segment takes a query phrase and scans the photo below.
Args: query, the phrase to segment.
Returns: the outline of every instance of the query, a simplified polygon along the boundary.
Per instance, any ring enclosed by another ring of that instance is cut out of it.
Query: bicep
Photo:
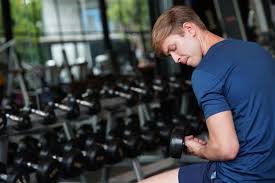
[[[231,111],[223,111],[210,116],[207,118],[206,123],[208,128],[209,134],[209,141],[219,147],[226,154],[237,154],[239,150],[239,143],[234,124],[233,117]]]

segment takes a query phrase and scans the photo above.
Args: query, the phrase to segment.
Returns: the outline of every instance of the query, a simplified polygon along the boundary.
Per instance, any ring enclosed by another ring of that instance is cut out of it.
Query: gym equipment
[[[86,147],[89,147],[93,145],[94,144],[100,145],[104,150],[105,151],[106,163],[109,164],[114,164],[121,161],[124,157],[123,143],[122,142],[119,138],[114,138],[110,136],[109,135],[109,139],[106,139],[105,142],[95,142],[94,138],[90,138],[90,137],[86,139],[85,143]]]
[[[79,176],[85,167],[86,165],[85,159],[82,154],[78,149],[74,149],[70,151],[64,152],[62,152],[62,145],[60,145],[57,141],[57,136],[55,133],[51,132],[46,132],[46,133],[42,135],[40,139],[39,146],[41,148],[40,155],[41,158],[47,158],[49,157],[58,161],[61,165],[62,172],[64,177],[74,177]]]
[[[187,148],[185,145],[184,139],[187,134],[189,133],[187,128],[181,127],[177,127],[179,128],[174,128],[172,131],[170,140],[169,151],[170,156],[174,158],[180,158],[183,152],[186,152]]]
[[[122,89],[126,92],[133,92],[139,95],[139,101],[146,102],[150,102],[153,98],[153,94],[151,90],[149,90],[148,86],[147,88],[144,82],[140,82],[136,84],[132,82],[133,83],[117,83],[117,86]]]
[[[182,85],[184,85],[180,83],[176,78],[177,77],[169,77],[168,85],[169,87],[169,93],[174,96],[179,97],[181,96],[183,90],[182,89]]]
[[[137,95],[135,95],[131,92],[127,92],[121,91],[120,90],[115,88],[111,88],[107,86],[103,86],[103,87],[100,92],[101,95],[108,97],[120,97],[126,99],[127,103],[128,106],[132,106],[136,104],[138,100],[137,97]]]
[[[30,154],[34,152],[38,154],[38,153],[40,150],[37,144],[39,143],[38,139],[35,138],[30,136],[26,136],[20,139],[19,140],[16,147],[16,152],[17,154],[28,153]]]
[[[76,138],[83,139],[85,140],[87,137],[87,136],[92,137],[94,136],[94,131],[92,125],[88,124],[83,124],[85,125],[81,125],[76,131],[76,135],[75,133]]]
[[[28,183],[30,182],[29,177],[28,175],[22,172],[15,169],[12,170],[12,173],[7,173],[7,171],[6,166],[2,163],[0,161],[0,181],[2,181],[6,183]]]
[[[4,130],[7,124],[7,119],[9,119],[17,124],[13,126],[14,129],[18,131],[23,130],[30,129],[32,126],[31,121],[29,115],[30,114],[25,113],[21,113],[17,115],[12,114],[7,111],[1,111],[1,115],[0,119],[1,123],[1,127],[0,129]]]
[[[157,96],[155,97],[159,99],[166,98],[168,96],[169,92],[169,88],[165,82],[159,79],[154,79],[152,85],[153,91],[154,89],[154,95]]]
[[[64,144],[64,151],[71,151],[74,149],[81,149],[81,152],[87,163],[86,165],[87,165],[86,169],[89,171],[93,171],[98,169],[102,167],[104,165],[105,161],[105,150],[99,145],[95,143],[90,146],[84,147],[86,146],[82,146],[82,139],[74,139]]]
[[[57,103],[53,102],[49,102],[48,105],[48,110],[52,110],[56,108],[66,112],[66,119],[73,120],[71,119],[75,119],[80,116],[80,111],[79,107],[77,103],[74,99],[75,98],[71,98],[65,102],[67,103],[65,104]]]
[[[90,115],[94,115],[101,111],[101,105],[99,100],[97,99],[95,99],[88,101],[74,98],[72,94],[68,94],[68,95],[65,100],[77,101],[76,102],[77,104],[82,106],[88,108],[88,112]]]
[[[125,155],[125,156],[130,158],[134,158],[141,154],[143,149],[143,146],[142,141],[139,135],[135,130],[135,129],[130,126],[126,126],[124,130],[122,140],[124,145]]]
[[[160,140],[158,132],[153,123],[154,122],[148,121],[141,127],[140,136],[141,138],[144,146],[144,150],[147,151],[151,151],[156,149],[159,144]]]
[[[135,132],[139,133],[140,129],[140,124],[138,115],[134,114],[132,114],[128,116],[125,120],[125,126],[129,127],[130,128],[135,130]]]
[[[34,159],[31,154],[23,153],[23,154],[19,156],[15,159],[15,163],[18,167],[26,169],[29,169],[30,172],[35,171],[36,175],[36,178],[39,183],[55,183],[57,180],[59,176],[60,171],[59,164],[56,160],[52,159],[45,159],[36,164],[31,161]]]
[[[56,123],[57,120],[54,110],[50,110],[50,107],[49,110],[48,108],[46,112],[39,110],[36,109],[31,106],[27,107],[26,107],[21,110],[22,111],[30,114],[34,114],[38,116],[43,118],[43,124],[47,125]]]
[[[8,144],[8,150],[7,154],[8,152],[7,160],[7,164],[9,165],[13,164],[13,162],[17,154],[17,150],[18,146],[17,143],[9,141]]]

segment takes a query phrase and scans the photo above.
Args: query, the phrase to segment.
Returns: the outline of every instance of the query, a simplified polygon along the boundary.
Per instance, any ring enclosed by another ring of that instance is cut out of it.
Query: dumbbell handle
[[[62,104],[54,103],[54,107],[55,107],[64,111],[68,111],[67,112],[71,111],[71,108],[67,106]]]
[[[40,167],[37,166],[39,165],[31,162],[26,162],[25,165],[29,168],[36,170]]]
[[[23,117],[15,116],[17,115],[8,114],[6,113],[5,115],[7,118],[13,120],[11,121],[22,122],[23,121]]]
[[[30,109],[31,113],[33,113],[37,115],[42,117],[46,117],[49,116],[49,113],[47,113],[43,111],[34,109]]]
[[[80,96],[83,98],[85,98],[91,96],[93,93],[93,91],[89,89],[88,90]]]
[[[90,102],[82,100],[76,99],[76,102],[80,105],[90,108],[94,107],[94,104]]]
[[[164,90],[162,86],[154,85],[153,84],[153,89],[157,91],[163,91]]]
[[[130,90],[139,94],[141,94],[145,95],[146,94],[146,90],[140,87],[129,86],[125,84],[119,83],[118,82],[118,86],[126,90]]]
[[[175,88],[180,88],[181,87],[179,83],[174,82],[170,82],[168,83],[170,87]]]
[[[129,94],[128,94],[121,92],[117,91],[113,91],[115,95],[122,97],[122,98],[131,99],[131,95]]]
[[[137,93],[145,95],[146,94],[146,90],[141,88],[135,87],[130,87],[131,90]]]

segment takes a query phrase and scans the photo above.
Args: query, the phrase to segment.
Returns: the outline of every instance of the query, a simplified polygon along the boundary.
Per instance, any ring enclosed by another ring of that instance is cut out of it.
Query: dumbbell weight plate
[[[31,120],[29,116],[29,114],[25,113],[24,112],[20,118],[23,120],[19,122],[16,122],[18,123],[14,126],[13,127],[14,129],[18,131],[30,129],[32,126]]]
[[[185,128],[174,128],[171,135],[169,150],[170,156],[174,158],[180,158],[184,149],[186,148],[184,141],[185,133]]]
[[[42,160],[41,160],[40,164],[43,166],[40,166],[39,170],[37,170],[36,177],[39,183],[55,183],[59,177],[60,173],[60,169],[61,169],[60,165],[56,160],[47,158]]]

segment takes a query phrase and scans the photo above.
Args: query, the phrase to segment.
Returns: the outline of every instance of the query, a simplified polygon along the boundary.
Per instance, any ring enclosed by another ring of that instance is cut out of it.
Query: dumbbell
[[[8,119],[16,123],[17,124],[13,126],[14,129],[20,131],[20,130],[24,130],[28,129],[32,127],[31,121],[29,115],[30,114],[25,113],[21,113],[17,115],[13,114],[8,111],[3,111],[0,113],[1,115],[1,127],[0,129],[5,129],[6,124],[7,126],[7,121]]]
[[[155,94],[156,97],[160,99],[167,97],[169,93],[169,87],[166,85],[168,84],[159,79],[154,79],[152,85],[152,89],[154,90]]]
[[[22,111],[30,114],[34,114],[38,116],[43,118],[43,124],[47,125],[52,124],[54,124],[57,120],[54,110],[50,108],[46,108],[46,111],[44,111],[38,110],[34,108],[31,106],[27,107],[26,107],[21,110]]]
[[[152,100],[153,96],[152,92],[147,88],[149,87],[146,87],[144,82],[141,82],[137,84],[132,84],[134,83],[130,84],[131,83],[127,84],[123,83],[119,82],[121,83],[117,83],[117,86],[122,89],[126,92],[129,92],[130,91],[135,93],[139,95],[140,100],[144,102],[148,102]]]
[[[81,98],[86,100],[90,101],[94,99],[99,97],[99,93],[94,90],[88,88],[85,92],[81,94]]]
[[[111,136],[107,136],[105,140],[97,141],[93,138],[92,137],[88,137],[85,142],[86,147],[89,147],[93,145],[94,144],[96,144],[100,146],[104,149],[105,153],[106,161],[107,164],[114,164],[120,162],[124,157],[123,143],[122,143],[121,139],[112,137]]]
[[[125,157],[133,158],[141,154],[143,147],[142,141],[139,134],[139,121],[138,116],[137,116],[133,114],[129,116],[128,116],[125,121],[122,117],[117,117],[115,121],[117,125],[117,127],[111,130],[107,136],[110,140],[110,137],[114,139],[116,137],[122,138],[121,139],[123,143],[123,148],[125,152]]]
[[[124,130],[122,139],[124,146],[125,156],[131,158],[132,158],[136,157],[142,153],[143,148],[143,144],[138,132],[133,128],[130,126],[126,126]]]
[[[15,158],[17,154],[17,150],[18,146],[17,143],[9,141],[8,144],[8,151],[7,164],[9,165],[13,164]]]
[[[111,97],[120,97],[126,99],[127,103],[128,106],[132,106],[136,104],[138,99],[137,100],[137,95],[135,95],[131,92],[126,92],[118,90],[120,89],[113,88],[115,89],[105,86],[104,85],[102,89],[101,89],[100,93],[102,96]]]
[[[125,120],[125,126],[131,127],[130,128],[135,130],[135,132],[139,133],[140,131],[140,125],[139,118],[137,114],[130,114]]]
[[[98,121],[97,121],[95,126],[94,127],[93,132],[94,130],[94,139],[99,139],[97,140],[105,139],[106,133],[107,124],[107,120],[106,119],[102,119]]]
[[[182,153],[187,151],[187,147],[185,146],[185,142],[184,140],[185,136],[190,135],[189,129],[186,128],[182,126],[183,127],[174,128],[172,131],[170,140],[169,151],[170,156],[174,158],[180,158],[182,154]]]
[[[170,123],[163,120],[165,119],[160,119],[156,120],[156,126],[158,130],[160,141],[159,143],[161,150],[166,157],[169,156],[169,146],[171,134],[173,127],[174,126]]]
[[[76,135],[75,133],[76,138],[78,138],[82,140],[84,140],[88,137],[94,137],[94,131],[92,125],[88,124],[83,124],[85,125],[81,125],[76,131]]]
[[[7,173],[7,169],[5,165],[4,164],[0,162],[0,180],[1,182],[10,183],[28,183],[30,182],[29,177],[30,176],[26,174],[21,171],[14,169],[12,169],[11,173]]]
[[[88,124],[86,124],[79,127],[76,131],[76,138],[73,139],[64,143],[64,151],[70,151],[73,149],[80,149],[82,154],[86,160],[87,164],[87,165],[86,169],[90,171],[95,170],[96,170],[102,167],[105,162],[105,152],[103,148],[99,145],[94,143],[90,146],[86,146],[85,141],[88,138],[93,138],[94,134],[92,126]]]
[[[93,99],[89,101],[85,100],[78,99],[73,96],[72,94],[68,94],[66,98],[66,100],[69,100],[76,101],[77,104],[82,106],[88,108],[88,112],[90,115],[94,115],[98,113],[99,111],[100,113],[101,108],[100,101],[97,99]]]
[[[72,177],[79,176],[85,167],[86,165],[85,159],[82,154],[78,149],[74,149],[70,151],[66,152],[62,152],[62,145],[56,142],[57,138],[57,137],[54,133],[50,132],[44,134],[41,136],[41,140],[39,143],[40,148],[41,146],[40,157],[43,158],[47,158],[49,157],[56,160],[61,164],[61,168],[64,175],[64,177]]]
[[[159,144],[160,140],[158,132],[156,128],[155,127],[154,123],[150,121],[148,121],[141,127],[140,136],[141,137],[143,144],[145,152],[146,151],[151,151],[156,149],[156,148]]]
[[[96,170],[100,168],[104,165],[105,161],[105,150],[99,145],[95,143],[92,144],[92,145],[85,147],[87,146],[81,146],[82,142],[83,139],[77,138],[79,139],[74,139],[64,144],[64,151],[71,151],[74,149],[81,149],[81,152],[87,163],[85,164],[87,165],[86,168],[88,171],[92,171]]]
[[[52,110],[56,108],[66,112],[66,118],[70,120],[70,119],[74,119],[78,117],[80,115],[80,111],[79,107],[77,103],[74,99],[75,98],[71,98],[65,102],[67,103],[65,104],[57,103],[53,102],[49,102],[48,105],[49,109]]]
[[[29,136],[28,135],[18,140],[16,152],[18,154],[27,153],[32,154],[30,153],[36,152],[38,156],[38,151],[39,153],[40,149],[37,144],[39,143],[38,139],[34,138],[35,137]]]
[[[31,154],[25,153],[20,154],[15,160],[16,167],[17,166],[21,168],[27,169],[31,172],[34,171],[36,175],[36,178],[39,183],[52,183],[56,182],[58,178],[60,173],[60,169],[59,164],[56,160],[52,159],[44,159],[42,160],[38,163],[33,163],[33,159],[34,159]]]
[[[182,91],[183,91],[182,89],[182,85],[178,80],[177,82],[176,77],[169,77],[168,85],[169,87],[169,93],[177,97],[181,97]]]

